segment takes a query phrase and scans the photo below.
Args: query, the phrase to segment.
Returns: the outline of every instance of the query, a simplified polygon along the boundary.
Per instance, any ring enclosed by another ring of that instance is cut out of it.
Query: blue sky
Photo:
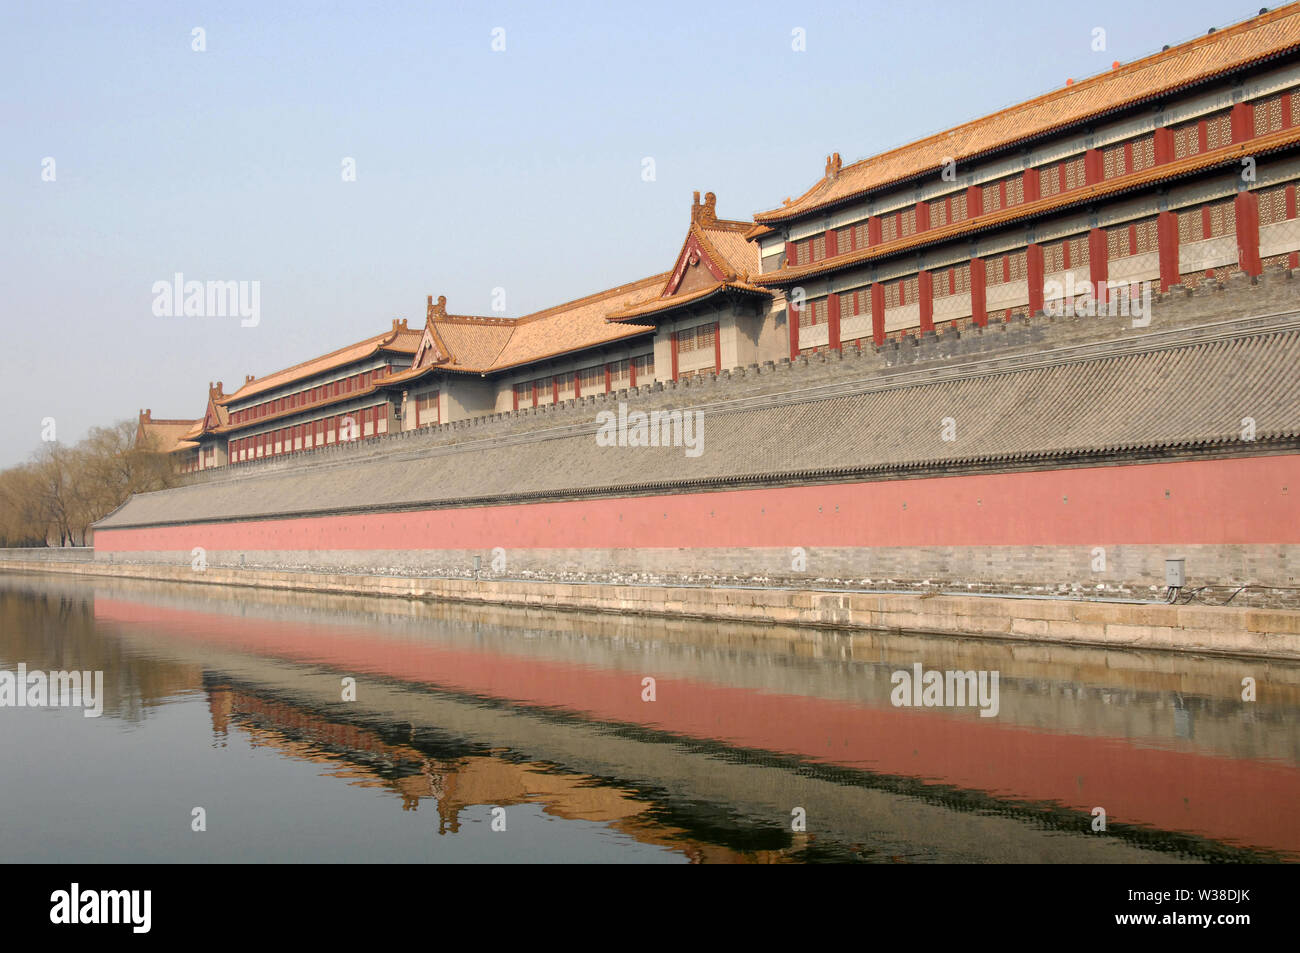
[[[379,332],[396,316],[422,326],[426,294],[445,294],[452,312],[491,314],[492,289],[505,288],[508,317],[523,314],[669,268],[685,230],[692,190],[715,191],[722,216],[744,219],[810,187],[832,150],[850,162],[959,123],[1256,13],[1260,6],[1192,0],[1066,4],[1016,3],[279,3],[7,3],[0,7],[0,296],[6,412],[0,416],[0,467],[23,460],[40,444],[43,417],[54,417],[63,442],[149,406],[157,417],[198,417],[211,379],[238,383]],[[261,322],[246,328],[234,317],[156,317],[151,286],[178,272],[192,280],[260,281]],[[343,158],[356,161],[356,182],[341,179]],[[44,158],[55,159],[55,181],[41,181]],[[806,30],[806,51],[791,49],[795,28]],[[642,180],[643,158],[655,159],[655,181]],[[1106,30],[1106,50],[1092,50],[1094,28]],[[495,28],[504,29],[505,51],[491,49]],[[195,27],[204,30],[205,51],[192,50]]]

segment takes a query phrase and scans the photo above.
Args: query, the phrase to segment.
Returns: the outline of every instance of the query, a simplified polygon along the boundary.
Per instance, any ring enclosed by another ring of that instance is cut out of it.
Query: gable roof
[[[152,419],[151,409],[142,409],[139,413],[135,447],[163,453],[170,453],[194,447],[196,444],[184,438],[198,422],[192,419]]]
[[[780,208],[756,214],[755,223],[782,222],[832,206],[940,169],[951,159],[964,163],[988,153],[1127,108],[1265,60],[1300,47],[1300,4],[1290,4],[1009,108],[841,168],[838,154],[828,158],[824,177],[801,196]],[[753,228],[751,238],[762,233]]]
[[[647,333],[653,329],[609,322],[605,316],[614,308],[655,297],[669,275],[665,273],[648,277],[512,320],[463,316],[439,316],[430,318],[446,348],[447,360],[389,378],[390,384],[436,370],[485,374],[505,370]]]
[[[659,314],[708,299],[723,292],[739,290],[761,295],[771,295],[768,291],[750,283],[750,277],[761,271],[759,248],[745,238],[752,223],[717,219],[716,196],[711,192],[706,194],[702,204],[697,190],[691,210],[691,223],[672,271],[657,298],[629,304],[609,313],[609,320],[617,322]],[[702,267],[706,270],[712,282],[699,273],[693,275],[694,285],[687,288],[684,283],[689,269]]]
[[[203,417],[194,422],[194,426],[183,436],[188,440],[195,440],[205,433],[225,427],[229,424],[230,413],[224,402],[228,398],[224,394],[223,383],[219,381],[215,383],[210,382],[208,402]]]

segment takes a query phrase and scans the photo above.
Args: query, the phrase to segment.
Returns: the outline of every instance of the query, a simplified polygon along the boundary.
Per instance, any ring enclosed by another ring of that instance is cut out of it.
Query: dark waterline
[[[0,708],[0,857],[9,862],[512,861],[539,862],[1192,862],[1300,859],[1300,665],[920,636],[830,633],[195,586],[0,574],[0,671],[102,670],[105,681],[104,715],[86,719],[80,709]],[[890,674],[919,663],[927,670],[986,670],[1001,675],[997,717],[981,717],[978,708],[893,707]],[[1257,701],[1241,700],[1246,676],[1258,684]],[[207,831],[190,830],[195,807],[205,810]],[[343,700],[343,679],[356,679],[356,700]],[[655,701],[642,700],[645,677],[655,678]],[[1107,830],[1093,831],[1097,807],[1106,811]],[[797,808],[806,813],[806,831],[791,830]]]

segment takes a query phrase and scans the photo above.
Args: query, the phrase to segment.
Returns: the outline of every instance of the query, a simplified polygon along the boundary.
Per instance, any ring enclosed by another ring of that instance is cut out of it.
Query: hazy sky
[[[43,418],[53,417],[63,442],[150,406],[156,417],[199,417],[209,381],[240,382],[385,330],[396,316],[422,327],[426,294],[445,294],[452,312],[492,314],[492,289],[505,288],[507,316],[517,316],[669,268],[686,228],[692,190],[715,191],[722,216],[744,219],[812,186],[832,150],[849,162],[959,123],[1256,13],[1260,5],[1202,0],[1106,0],[1084,4],[1028,3],[517,3],[37,2],[4,1],[0,6],[0,314],[4,332],[0,467],[25,459],[40,443]],[[246,328],[237,317],[156,317],[152,287],[178,272],[190,280],[260,281],[260,322]],[[356,181],[342,181],[344,157],[355,159]],[[806,52],[791,49],[794,29],[806,32]],[[1095,27],[1105,28],[1106,50],[1092,50]],[[655,181],[642,180],[645,157],[655,159]],[[504,30],[505,51],[491,49],[496,28]],[[194,28],[204,30],[205,51],[194,51]],[[41,178],[52,157],[55,181]]]

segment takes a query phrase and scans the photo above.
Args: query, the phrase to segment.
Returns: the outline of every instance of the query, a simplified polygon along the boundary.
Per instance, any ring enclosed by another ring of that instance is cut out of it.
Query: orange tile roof
[[[766,295],[771,293],[749,283],[750,274],[758,274],[760,267],[759,248],[745,238],[751,223],[718,219],[716,215],[716,196],[709,192],[701,205],[700,196],[696,191],[691,212],[692,222],[673,269],[658,298],[622,307],[608,314],[610,321],[623,321],[669,311],[687,304],[701,301],[726,290],[737,290]],[[713,265],[712,274],[720,274],[722,278],[706,287],[682,291],[680,285],[687,255],[693,248],[701,250]]]
[[[1300,127],[1292,127],[1249,140],[1152,167],[1143,171],[1082,187],[1052,196],[921,232],[880,245],[811,263],[754,276],[752,280],[758,285],[779,285],[937,243],[1063,208],[1085,204],[1089,201],[1227,164],[1236,164],[1243,156],[1261,156],[1281,149],[1300,145]]]
[[[669,311],[693,303],[699,302],[726,291],[739,291],[770,297],[772,293],[767,289],[742,280],[722,281],[707,287],[665,298],[657,298],[624,308],[609,315],[610,321],[623,321]]]
[[[158,452],[171,453],[194,447],[196,444],[184,439],[199,421],[188,419],[153,419],[149,409],[140,410],[136,441],[137,448],[154,450]]]
[[[404,382],[434,371],[455,371],[479,374],[495,372],[646,333],[649,329],[608,322],[605,315],[616,306],[654,297],[668,275],[662,273],[515,319],[493,318],[445,314],[445,297],[439,297],[437,305],[430,304],[428,323],[435,333],[445,357],[439,362],[416,367],[388,378],[387,383]]]
[[[489,370],[500,370],[645,333],[649,329],[608,322],[606,315],[615,308],[655,297],[669,274],[663,273],[618,286],[574,301],[518,318],[513,334]]]
[[[447,365],[452,368],[477,369],[491,366],[508,342],[515,330],[515,323],[512,319],[448,315],[435,321],[436,328],[451,357]]]
[[[998,149],[1162,96],[1186,86],[1260,61],[1300,46],[1300,4],[1291,4],[990,115],[887,152],[838,168],[838,162],[828,158],[826,175],[806,193],[783,207],[755,215],[756,223],[785,221],[942,168],[949,159],[965,162]]]
[[[223,402],[226,398],[222,382],[218,381],[214,384],[210,381],[209,388],[209,397],[204,416],[195,422],[193,427],[184,435],[185,439],[197,439],[206,432],[211,432],[229,425],[230,412]]]
[[[422,331],[408,329],[405,320],[394,319],[390,330],[263,377],[250,379],[234,393],[222,396],[218,402],[223,405],[242,400],[364,359],[382,350],[414,355],[422,336]]]

